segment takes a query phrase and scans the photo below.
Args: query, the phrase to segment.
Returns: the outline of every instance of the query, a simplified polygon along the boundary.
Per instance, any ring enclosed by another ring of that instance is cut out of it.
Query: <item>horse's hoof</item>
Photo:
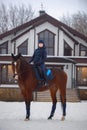
[[[25,118],[24,121],[29,121],[29,118]]]
[[[52,120],[52,118],[48,117],[48,120]]]
[[[48,120],[51,120],[53,116],[52,115],[48,117]]]
[[[61,121],[64,121],[65,120],[65,116],[64,115],[61,119]]]

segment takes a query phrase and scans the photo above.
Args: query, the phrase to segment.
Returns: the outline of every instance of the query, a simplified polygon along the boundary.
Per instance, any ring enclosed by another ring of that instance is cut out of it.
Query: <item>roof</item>
[[[57,57],[53,56],[48,56],[46,60],[46,62],[52,62],[55,63],[55,62],[58,63],[71,63],[76,64],[78,60],[78,62],[82,62],[81,61],[84,63],[84,61],[87,61],[87,58],[83,58],[81,59],[81,57],[79,61],[79,58],[72,58],[65,57],[55,56]],[[13,60],[12,59],[11,55],[5,55],[7,54],[3,55],[0,55],[0,61],[5,61],[9,62]],[[23,57],[27,60],[25,61],[29,61],[30,58],[31,60],[31,56],[25,56]],[[75,60],[77,59],[77,61]],[[50,63],[50,64],[51,64],[52,63]]]
[[[61,63],[71,63],[76,64],[77,62],[73,59],[64,57],[56,56],[58,57],[52,56],[53,57],[49,56],[51,57],[47,57],[47,61],[50,62],[54,62],[58,63],[56,62]]]
[[[67,30],[75,36],[79,37],[86,41],[87,43],[87,37],[82,34],[79,32],[75,30],[63,23],[49,15],[45,13],[45,14],[42,15],[32,20],[17,27],[12,29],[13,30],[10,30],[0,35],[0,39],[1,39],[9,35],[14,34],[19,31],[23,30],[23,29],[28,27],[32,25],[33,28],[45,22],[48,22],[52,24],[65,32],[66,31],[62,28],[68,29]],[[73,40],[75,40],[74,38]]]

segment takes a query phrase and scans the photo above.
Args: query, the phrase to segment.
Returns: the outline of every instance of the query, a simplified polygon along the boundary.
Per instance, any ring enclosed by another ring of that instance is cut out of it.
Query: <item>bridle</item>
[[[14,67],[14,71],[13,78],[16,80],[18,80],[18,74],[16,70],[17,61],[16,63],[16,61],[13,63]]]
[[[14,66],[14,72],[13,77],[16,81],[17,80],[19,79],[17,78],[26,72],[30,70],[26,70],[18,74],[16,70],[17,62],[15,60],[13,64]]]

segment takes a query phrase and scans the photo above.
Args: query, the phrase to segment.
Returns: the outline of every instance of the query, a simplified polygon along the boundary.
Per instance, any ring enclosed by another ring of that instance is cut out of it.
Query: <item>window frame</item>
[[[50,55],[54,56],[55,54],[55,34],[49,30],[47,29],[44,30],[38,33],[38,42],[39,40],[39,39],[44,40],[47,50],[48,53],[46,54],[50,56]],[[53,40],[52,38],[53,42],[52,44],[54,45],[50,46],[49,42],[50,44],[49,40],[50,42],[49,35],[52,34],[53,36]],[[46,41],[45,35],[46,31],[48,32],[48,36],[47,41],[48,39],[48,43],[47,45],[45,41]],[[51,48],[52,49],[52,53],[51,55],[49,51],[50,51]],[[41,38],[40,35],[42,32],[43,34],[43,36]]]
[[[81,82],[83,83],[79,82],[80,80],[78,78],[79,73],[78,72],[79,70],[77,69],[81,68],[85,68],[86,67],[87,69],[87,66],[77,66],[76,69],[76,85],[79,86],[87,86],[87,82],[87,78],[85,78],[86,80],[83,81],[86,83]],[[82,78],[81,77],[81,79],[82,79]]]
[[[68,43],[64,40],[64,56],[72,56],[72,49]],[[70,55],[65,55],[68,54],[69,54],[69,53],[65,53],[66,49],[65,51],[66,48],[65,47],[66,44],[68,47],[67,51],[69,51],[70,50]]]
[[[10,65],[11,67],[11,64],[1,64],[0,67],[1,65],[1,80],[0,78],[1,82],[0,80],[1,84],[16,84],[18,83],[14,81],[16,80],[13,78],[13,72],[11,76],[12,77],[12,81],[10,82],[9,83],[9,79],[8,72],[9,72],[8,67]],[[3,80],[3,74],[2,76],[3,70],[3,66],[7,67],[6,68],[6,78],[4,82]]]
[[[82,56],[84,55],[81,55],[81,51],[85,51],[86,53],[84,56],[87,56],[87,52],[86,50],[81,50],[81,47],[87,48],[87,47],[81,44],[80,43],[80,48],[79,55]]]
[[[0,54],[8,54],[8,41],[5,42],[1,44],[0,45]],[[6,53],[1,53],[3,48],[6,49]],[[4,46],[5,46],[5,47],[4,48]]]
[[[28,53],[28,39],[27,39],[17,47],[18,53],[21,53],[22,54],[19,50],[20,47],[24,48],[23,47],[23,45],[26,44],[25,48],[26,46],[26,54],[24,54],[22,55],[27,55]]]

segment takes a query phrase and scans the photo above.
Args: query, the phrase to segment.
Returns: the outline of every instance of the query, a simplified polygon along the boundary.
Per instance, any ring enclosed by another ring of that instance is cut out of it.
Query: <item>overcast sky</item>
[[[58,19],[59,18],[64,14],[67,15],[65,14],[69,14],[69,15],[77,12],[78,11],[82,11],[80,12],[84,11],[87,12],[87,0],[0,0],[0,5],[2,2],[8,6],[8,5],[12,3],[12,4],[21,5],[19,4],[23,3],[27,5],[29,4],[31,5],[33,10],[35,11],[35,15],[38,16],[39,14],[38,12],[41,8],[41,3],[43,4],[43,8],[46,12],[47,13],[52,16]]]

